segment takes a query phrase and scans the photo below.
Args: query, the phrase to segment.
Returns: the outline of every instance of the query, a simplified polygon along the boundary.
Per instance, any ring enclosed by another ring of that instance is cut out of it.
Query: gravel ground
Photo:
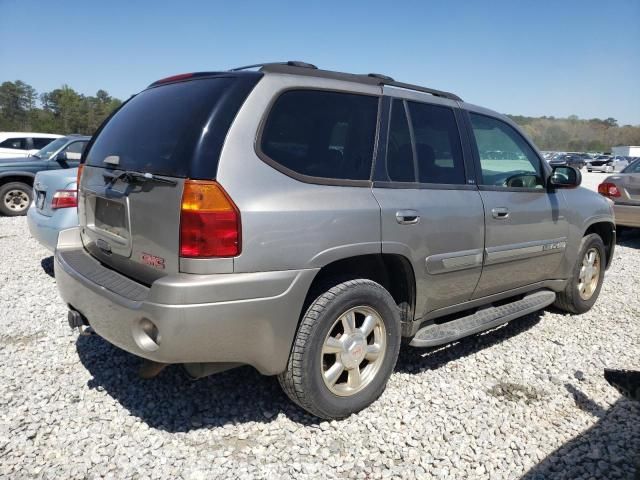
[[[502,328],[442,348],[428,350],[404,349],[384,395],[368,409],[341,422],[317,421],[289,403],[273,378],[262,377],[248,366],[192,383],[177,366],[168,368],[156,379],[143,381],[136,376],[139,360],[96,337],[77,337],[67,326],[65,308],[57,295],[50,254],[29,237],[24,218],[0,218],[0,477],[9,478],[162,478],[430,478],[582,478],[633,479],[640,450],[640,404],[623,399],[602,377],[603,367],[640,368],[640,234],[623,236],[597,305],[587,315],[571,316],[549,310],[517,320]]]

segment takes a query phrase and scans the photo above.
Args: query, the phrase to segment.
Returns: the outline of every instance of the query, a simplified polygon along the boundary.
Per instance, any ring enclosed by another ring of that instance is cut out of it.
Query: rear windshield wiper
[[[116,181],[121,180],[128,183],[141,182],[141,183],[150,181],[172,185],[177,185],[177,182],[173,180],[157,176],[150,173],[143,173],[132,171],[124,171],[116,175],[105,173],[103,175],[104,177],[109,178],[108,186],[112,186]]]

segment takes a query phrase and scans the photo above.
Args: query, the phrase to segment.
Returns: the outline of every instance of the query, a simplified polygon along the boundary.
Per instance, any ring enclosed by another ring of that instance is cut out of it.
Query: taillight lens
[[[236,206],[220,185],[216,182],[207,181],[187,180],[184,184],[181,208],[180,231],[180,256],[193,258],[214,257],[229,257],[239,255],[241,247],[240,236],[241,232],[240,213]]]
[[[620,197],[621,193],[615,184],[607,182],[603,182],[598,187],[598,193],[599,193],[607,197]]]
[[[84,164],[80,164],[78,167],[77,178],[76,185],[79,190],[80,187],[80,183],[83,170],[84,166]]]
[[[51,208],[55,210],[56,209],[73,207],[77,207],[78,204],[77,199],[77,190],[57,190],[54,194]]]

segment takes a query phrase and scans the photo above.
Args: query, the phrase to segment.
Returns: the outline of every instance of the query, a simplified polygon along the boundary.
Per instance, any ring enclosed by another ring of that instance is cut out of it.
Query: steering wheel
[[[509,176],[504,180],[503,185],[507,187],[528,188],[535,188],[539,186],[537,176],[533,173],[525,171],[521,171]]]

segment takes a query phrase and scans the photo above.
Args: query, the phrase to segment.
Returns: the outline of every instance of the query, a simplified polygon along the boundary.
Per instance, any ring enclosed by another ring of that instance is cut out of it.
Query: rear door
[[[216,177],[219,154],[228,129],[240,106],[260,77],[256,74],[211,76],[164,84],[147,89],[124,104],[97,134],[87,153],[79,193],[79,216],[82,240],[86,249],[102,262],[133,278],[148,284],[164,275],[180,271],[179,242],[181,202],[185,178],[211,180]],[[152,175],[166,181],[134,179],[126,172]]]
[[[416,316],[421,317],[431,311],[466,301],[470,298],[480,277],[484,242],[484,222],[482,202],[474,181],[469,152],[464,152],[458,127],[455,102],[426,95],[415,95],[385,87],[385,93],[396,98],[386,97],[384,119],[388,131],[382,130],[382,142],[386,147],[386,153],[383,148],[376,163],[374,194],[381,207],[383,253],[402,254],[411,261],[417,282]],[[465,168],[465,157],[470,161]]]
[[[0,158],[23,157],[29,155],[27,150],[28,146],[27,137],[12,137],[4,140],[0,142]]]
[[[473,298],[478,298],[553,278],[561,263],[566,245],[568,230],[568,224],[564,214],[564,200],[562,194],[545,189],[546,174],[541,160],[526,139],[512,126],[503,120],[483,113],[468,112],[469,126],[475,155],[478,186],[484,206],[486,231],[483,273]]]

